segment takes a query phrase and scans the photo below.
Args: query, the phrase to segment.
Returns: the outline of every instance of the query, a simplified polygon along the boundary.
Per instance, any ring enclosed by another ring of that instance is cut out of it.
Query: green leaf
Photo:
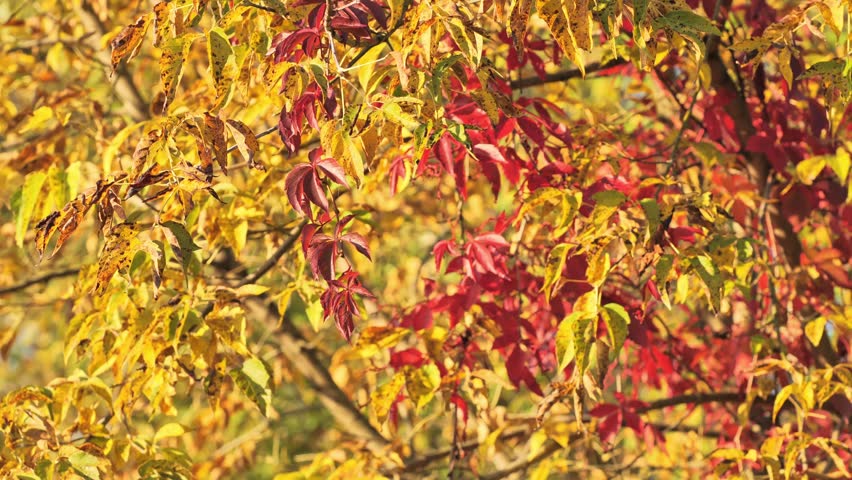
[[[648,222],[648,226],[649,234],[653,236],[659,228],[661,223],[661,211],[658,204],[654,198],[646,198],[639,201],[645,213],[646,218]]]
[[[563,370],[574,358],[573,325],[574,321],[585,312],[573,312],[559,323],[555,340],[556,354],[560,370]]]
[[[673,265],[674,260],[674,256],[670,254],[661,255],[656,264],[656,277],[658,286],[665,286],[666,282],[668,281],[668,277]]]
[[[696,32],[707,33],[720,36],[721,32],[709,19],[687,10],[674,10],[655,20],[677,32],[687,36],[694,37]]]
[[[547,263],[545,267],[544,283],[542,289],[547,299],[549,300],[553,289],[558,283],[562,275],[568,254],[571,246],[567,244],[559,244],[550,251]]]
[[[623,306],[614,303],[610,303],[603,306],[603,318],[608,330],[608,334],[612,345],[611,356],[613,358],[618,355],[628,335],[628,326],[630,322],[630,318]]]
[[[37,171],[31,173],[26,176],[21,192],[21,197],[16,220],[16,227],[15,242],[18,247],[23,247],[24,237],[28,228],[36,204],[39,198],[42,187],[47,176],[45,172],[41,171]]]
[[[595,202],[595,206],[591,215],[591,219],[594,226],[599,229],[604,227],[609,219],[615,212],[620,205],[626,200],[626,196],[621,192],[614,190],[609,190],[596,193],[591,197]]]
[[[97,480],[101,478],[98,466],[101,462],[97,457],[75,447],[70,445],[65,445],[59,448],[58,453],[60,457],[65,457],[70,465],[74,472],[86,479]]]
[[[167,229],[164,233],[170,244],[174,253],[183,264],[186,265],[190,257],[189,253],[201,249],[194,242],[191,236],[184,225],[171,220],[162,223],[161,226]]]
[[[271,409],[272,391],[272,373],[270,368],[262,361],[256,357],[251,357],[244,362],[241,368],[232,370],[230,374],[236,384],[245,395],[255,403],[263,414],[268,417]]]
[[[585,372],[589,364],[591,348],[595,339],[595,331],[597,324],[597,317],[584,312],[571,322],[571,328],[573,335],[574,352],[577,370],[575,374],[581,375]]]

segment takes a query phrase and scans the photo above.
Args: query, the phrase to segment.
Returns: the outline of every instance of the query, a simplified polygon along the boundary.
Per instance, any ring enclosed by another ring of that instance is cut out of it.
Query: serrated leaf
[[[388,382],[381,386],[371,393],[371,406],[376,417],[379,423],[383,424],[387,419],[389,412],[405,382],[405,376],[403,372],[396,372],[392,379]]]
[[[263,166],[255,161],[255,155],[259,149],[259,143],[256,136],[250,128],[245,124],[237,120],[229,119],[226,123],[237,147],[243,157],[248,163],[250,167],[264,170]]]
[[[16,225],[15,242],[18,247],[23,247],[24,237],[29,226],[35,206],[39,198],[42,187],[47,176],[46,172],[40,171],[30,173],[26,177],[21,192],[21,196],[20,203],[16,217]]]
[[[687,36],[694,36],[695,32],[706,33],[721,36],[721,31],[707,18],[688,10],[674,10],[655,20],[660,22],[667,27],[672,29],[677,32]]]
[[[558,283],[561,278],[569,251],[571,246],[567,244],[559,244],[550,251],[545,269],[544,280],[542,288],[546,298],[550,299],[552,290]]]
[[[590,362],[590,352],[595,340],[595,331],[597,323],[597,317],[583,312],[574,319],[571,323],[571,328],[573,335],[573,342],[576,367],[575,373],[581,376],[586,370]]]
[[[184,225],[171,220],[161,223],[161,227],[165,227],[171,235],[166,234],[167,239],[176,255],[185,265],[189,262],[189,254],[194,251],[201,250],[199,246],[195,244],[191,236]]]
[[[240,369],[234,369],[230,373],[236,384],[244,394],[256,404],[264,416],[268,417],[271,411],[272,393],[272,382],[271,369],[262,361],[254,356],[246,360]]]
[[[221,28],[215,27],[210,30],[207,35],[207,50],[210,69],[216,92],[216,99],[215,103],[217,107],[221,107],[225,105],[232,91],[234,75],[236,66],[233,62],[234,54],[233,48],[227,35]]]

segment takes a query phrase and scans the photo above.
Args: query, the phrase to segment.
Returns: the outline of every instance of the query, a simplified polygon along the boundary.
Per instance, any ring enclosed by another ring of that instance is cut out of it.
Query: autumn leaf
[[[114,73],[120,61],[124,58],[129,61],[137,55],[140,46],[150,25],[151,16],[147,14],[139,17],[134,23],[127,26],[114,38],[110,41],[111,53],[111,62],[112,72]]]
[[[132,259],[138,249],[139,243],[137,236],[141,229],[136,224],[128,223],[123,223],[115,226],[106,239],[105,245],[98,262],[98,269],[93,294],[99,296],[104,293],[113,276],[117,271],[129,268]]]

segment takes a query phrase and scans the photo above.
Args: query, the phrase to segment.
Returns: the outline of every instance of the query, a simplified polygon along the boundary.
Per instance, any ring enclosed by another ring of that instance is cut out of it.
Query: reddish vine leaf
[[[315,234],[311,236],[309,245],[307,249],[307,258],[315,275],[329,281],[335,279],[335,260],[342,255],[343,244],[349,244],[366,257],[371,260],[371,256],[366,239],[358,233],[352,232],[341,234],[344,228],[354,217],[346,216],[337,225],[333,236],[322,234]]]
[[[333,317],[340,333],[349,342],[354,329],[354,318],[360,318],[360,313],[355,298],[356,294],[363,297],[374,298],[372,294],[360,284],[357,272],[351,271],[346,272],[338,279],[330,281],[328,288],[321,296],[320,301],[326,318]]]
[[[298,214],[307,216],[312,219],[313,214],[310,206],[311,202],[321,208],[324,212],[328,212],[329,206],[320,177],[320,171],[326,178],[349,189],[343,168],[332,158],[320,158],[321,150],[317,149],[310,154],[310,163],[297,165],[287,176],[285,180],[285,190],[291,205]]]

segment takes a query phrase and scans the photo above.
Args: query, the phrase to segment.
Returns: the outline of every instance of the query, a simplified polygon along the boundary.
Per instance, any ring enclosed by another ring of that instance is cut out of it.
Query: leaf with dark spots
[[[143,40],[150,24],[150,14],[146,14],[138,18],[134,23],[127,26],[110,42],[111,52],[111,66],[113,73],[122,59],[126,57],[127,61],[131,60],[136,55]]]

